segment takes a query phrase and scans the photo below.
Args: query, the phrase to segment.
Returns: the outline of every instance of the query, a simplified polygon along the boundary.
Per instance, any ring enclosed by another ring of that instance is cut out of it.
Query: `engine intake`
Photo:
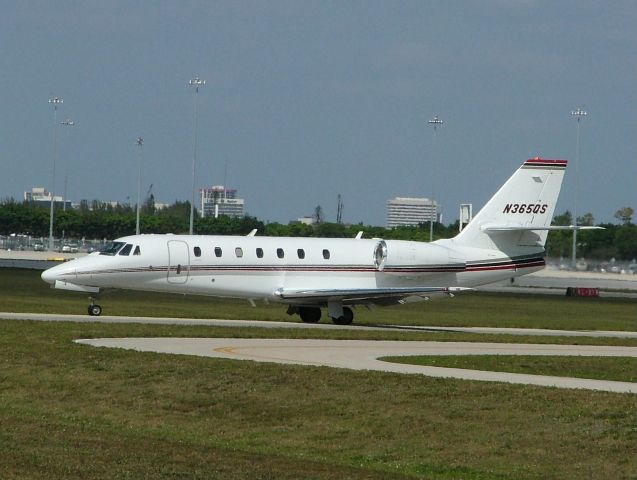
[[[387,257],[387,246],[385,240],[379,240],[375,247],[374,252],[374,264],[378,271],[383,271]]]

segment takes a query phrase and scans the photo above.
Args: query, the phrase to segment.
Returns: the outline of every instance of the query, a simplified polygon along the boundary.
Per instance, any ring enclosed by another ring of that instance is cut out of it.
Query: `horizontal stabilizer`
[[[599,230],[604,229],[604,227],[594,226],[572,226],[574,225],[566,226],[532,226],[510,225],[485,224],[480,227],[481,230],[485,232],[512,231],[548,231],[571,230],[569,231],[578,230]]]

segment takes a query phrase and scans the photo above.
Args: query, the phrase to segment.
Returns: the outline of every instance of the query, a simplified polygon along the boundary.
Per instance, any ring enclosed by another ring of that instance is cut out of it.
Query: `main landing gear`
[[[102,307],[99,305],[95,303],[95,299],[93,297],[89,297],[90,305],[89,303],[88,310],[88,315],[91,316],[100,316],[102,312]]]
[[[335,324],[340,325],[350,325],[353,321],[354,315],[352,310],[348,307],[343,307],[342,310],[343,315],[337,318],[332,316],[332,320]]]
[[[302,321],[306,323],[316,323],[320,320],[321,316],[321,309],[316,307],[298,307],[298,313]]]
[[[321,309],[318,307],[292,307],[288,309],[288,313],[291,314],[298,313],[302,321],[306,323],[318,323],[321,317]],[[335,313],[331,318],[334,323],[338,325],[350,325],[353,321],[354,315],[352,309],[348,307],[342,307],[342,315],[337,317]]]

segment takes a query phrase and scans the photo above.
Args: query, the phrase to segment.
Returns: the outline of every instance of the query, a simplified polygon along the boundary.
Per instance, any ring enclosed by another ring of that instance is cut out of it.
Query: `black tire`
[[[343,307],[343,316],[336,318],[332,317],[332,320],[335,324],[340,325],[348,325],[352,324],[354,316],[353,311],[348,307]]]
[[[100,316],[102,312],[102,308],[100,305],[94,304],[96,305],[90,305],[88,308],[88,314],[91,316]]]
[[[321,309],[316,307],[299,307],[299,315],[302,321],[306,323],[316,323],[320,321],[321,315]]]

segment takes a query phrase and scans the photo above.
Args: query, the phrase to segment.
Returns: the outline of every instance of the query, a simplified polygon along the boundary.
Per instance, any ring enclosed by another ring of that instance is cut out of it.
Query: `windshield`
[[[100,255],[108,255],[112,256],[116,254],[125,244],[124,242],[109,242],[100,249]]]

